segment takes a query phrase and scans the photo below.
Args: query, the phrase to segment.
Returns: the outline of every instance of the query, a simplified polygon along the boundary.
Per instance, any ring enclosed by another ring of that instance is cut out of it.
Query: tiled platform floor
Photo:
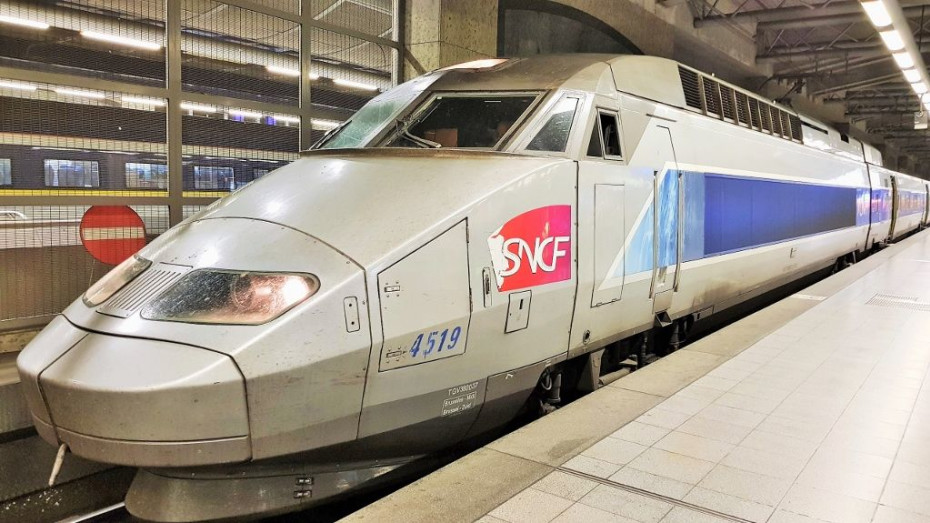
[[[565,463],[482,518],[481,522],[610,522],[747,521],[776,523],[799,522],[930,522],[930,388],[927,384],[930,361],[930,240],[919,241],[837,293],[829,297]],[[821,296],[797,295],[790,299],[821,300]]]

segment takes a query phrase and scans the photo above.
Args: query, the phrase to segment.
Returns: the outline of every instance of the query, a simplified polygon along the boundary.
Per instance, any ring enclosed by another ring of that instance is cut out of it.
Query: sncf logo
[[[507,291],[571,279],[571,205],[555,205],[535,209],[516,216],[510,220],[487,239],[499,291]]]

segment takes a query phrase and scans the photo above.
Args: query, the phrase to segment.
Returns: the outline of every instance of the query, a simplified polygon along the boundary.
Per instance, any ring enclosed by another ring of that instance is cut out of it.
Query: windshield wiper
[[[399,134],[408,140],[421,147],[426,148],[442,148],[441,144],[412,134],[409,130],[410,122],[405,122],[397,119],[396,124],[400,129]]]
[[[333,138],[336,134],[349,124],[351,120],[347,119],[335,127],[332,128],[328,131],[318,140],[310,147],[311,150],[320,148]]]

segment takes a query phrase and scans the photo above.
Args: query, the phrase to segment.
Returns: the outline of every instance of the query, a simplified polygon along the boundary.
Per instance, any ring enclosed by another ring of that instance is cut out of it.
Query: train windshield
[[[526,115],[538,97],[538,93],[449,93],[435,95],[421,106],[409,119],[395,122],[396,130],[383,146],[390,147],[418,147],[437,148],[441,147],[494,149]]]
[[[349,120],[331,131],[311,148],[316,149],[336,149],[365,147],[383,129],[390,123],[395,121],[404,109],[408,107],[435,79],[431,74],[407,82],[378,96],[367,103]]]

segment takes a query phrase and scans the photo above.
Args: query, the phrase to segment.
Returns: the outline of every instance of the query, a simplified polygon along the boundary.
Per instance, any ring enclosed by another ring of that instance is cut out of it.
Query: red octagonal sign
[[[94,258],[108,265],[116,265],[127,259],[146,244],[144,222],[136,212],[127,206],[92,206],[84,215],[80,224],[80,234],[81,240],[86,249]]]

